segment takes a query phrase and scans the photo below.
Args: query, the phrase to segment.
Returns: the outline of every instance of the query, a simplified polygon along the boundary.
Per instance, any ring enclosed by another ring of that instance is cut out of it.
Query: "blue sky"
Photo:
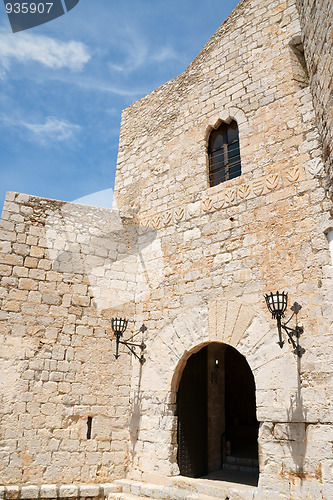
[[[80,0],[79,4],[64,16],[36,28],[12,34],[3,1],[0,6],[0,205],[2,207],[6,191],[17,191],[44,197],[70,201],[113,187],[118,145],[121,111],[135,101],[182,72],[191,62],[237,4],[238,0],[180,0],[128,0],[124,2],[108,0]],[[100,198],[100,205],[107,204],[105,193]]]

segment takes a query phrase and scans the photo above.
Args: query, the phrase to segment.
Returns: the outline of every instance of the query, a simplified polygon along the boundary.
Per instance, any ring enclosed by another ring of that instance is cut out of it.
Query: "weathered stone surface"
[[[126,315],[132,318],[135,276],[127,273],[127,267],[136,262],[136,254],[126,247],[127,254],[122,247],[125,231],[118,213],[107,210],[90,208],[31,197],[8,194],[12,204],[10,213],[22,213],[25,219],[25,226],[21,228],[14,224],[18,236],[24,234],[31,243],[19,244],[12,248],[0,243],[0,254],[9,262],[0,278],[0,321],[1,343],[0,387],[3,398],[0,408],[1,422],[9,422],[1,441],[7,454],[0,453],[0,481],[6,484],[24,483],[31,484],[92,481],[96,479],[97,467],[100,467],[99,483],[110,477],[120,477],[124,474],[127,452],[127,422],[130,357],[123,349],[119,363],[115,363],[110,320],[113,315]],[[85,262],[78,272],[77,261],[81,263],[97,249],[108,249],[112,244],[115,249],[115,257],[111,261],[106,251],[102,261],[110,274],[95,284],[92,266],[96,263]],[[57,494],[55,487],[51,486],[41,493],[41,498],[55,498]],[[82,238],[92,230],[99,235],[98,248],[91,244],[90,238]],[[111,282],[116,275],[120,284],[126,283],[126,293],[122,287],[111,289]],[[59,262],[70,262],[69,272],[58,273]],[[91,436],[87,439],[88,417],[92,417]],[[44,266],[44,255],[51,257],[50,265]],[[21,261],[21,254],[37,259]],[[136,236],[135,229],[130,237],[133,246]],[[33,493],[29,490],[22,490],[27,497]],[[51,270],[45,275],[41,268]],[[108,459],[103,458],[103,453],[108,453]],[[122,253],[118,259],[119,247]]]
[[[61,485],[59,489],[59,498],[77,498],[78,496],[79,490],[77,486],[73,485]]]
[[[0,226],[0,340],[3,358],[0,369],[2,439],[0,458],[0,481],[5,484],[53,484],[41,487],[40,498],[56,498],[56,483],[62,498],[98,496],[98,487],[88,485],[122,477],[128,469],[132,478],[178,475],[176,402],[179,382],[188,358],[213,341],[233,346],[246,358],[256,384],[257,417],[261,423],[259,437],[260,480],[256,498],[330,498],[332,487],[332,338],[332,264],[327,236],[333,226],[330,201],[323,186],[325,172],[330,172],[328,143],[331,136],[329,98],[331,71],[328,0],[320,2],[293,1],[243,0],[184,73],[123,111],[114,199],[120,211],[87,207],[8,192]],[[207,173],[207,147],[210,131],[235,118],[239,128],[242,175],[210,188]],[[276,289],[289,291],[289,308],[295,299],[303,305],[299,316],[305,330],[299,341],[305,352],[299,361],[283,332],[284,348],[279,348],[276,323],[269,315],[262,295]],[[132,368],[127,348],[120,345],[120,358],[115,362],[110,319],[116,315],[129,318],[128,335],[138,331],[143,322],[149,330],[135,338],[147,343],[143,367],[135,359]],[[303,36],[311,87],[293,49]],[[6,496],[15,500],[21,491],[8,486]],[[30,485],[20,493],[28,496]],[[103,490],[115,493],[111,485]]]
[[[22,499],[35,499],[39,498],[39,488],[36,486],[24,486],[21,488],[20,497]]]
[[[88,485],[81,485],[80,488],[80,497],[98,497],[100,494],[100,487],[97,485],[90,485],[86,484]]]
[[[319,452],[305,445],[307,423],[330,421],[328,401],[321,391],[333,374],[327,366],[331,357],[332,338],[328,337],[333,319],[329,283],[321,281],[323,263],[328,264],[329,255],[321,218],[330,218],[326,208],[317,208],[325,196],[322,187],[321,155],[310,88],[300,82],[302,68],[293,56],[291,46],[301,32],[294,3],[275,2],[274,6],[262,1],[241,3],[230,18],[218,31],[186,72],[123,112],[115,195],[119,207],[139,207],[138,218],[144,227],[156,230],[155,252],[147,246],[143,258],[145,265],[139,268],[139,282],[151,285],[142,294],[137,309],[150,329],[159,333],[152,343],[152,350],[139,378],[136,372],[132,385],[133,401],[140,380],[150,407],[150,440],[146,431],[146,419],[136,420],[141,429],[135,442],[137,452],[132,463],[133,472],[151,473],[160,471],[162,452],[153,447],[157,425],[152,417],[158,413],[155,403],[158,394],[166,394],[170,383],[175,392],[187,357],[208,342],[222,342],[235,346],[246,358],[253,372],[257,390],[257,416],[265,424],[258,441],[262,450],[260,458],[263,489],[269,498],[277,488],[280,496],[290,497],[289,476],[306,470],[308,484],[318,481],[315,471],[321,461]],[[209,132],[221,122],[236,119],[239,127],[243,175],[214,187],[208,185],[206,155]],[[300,342],[306,351],[299,365],[286,336],[283,351],[277,344],[276,321],[269,318],[262,294],[277,289],[289,290],[290,306],[295,299],[303,304],[301,313],[304,330]],[[153,269],[157,253],[164,272],[159,271],[159,283],[148,280],[143,268]],[[203,310],[208,306],[208,325],[190,319],[193,309]],[[329,346],[319,358],[315,351],[322,341]],[[259,8],[259,13],[251,28],[244,23]],[[244,51],[238,53],[234,47],[241,38]],[[305,464],[310,455],[315,464],[310,470]],[[240,64],[246,65],[247,75],[239,76],[242,71]],[[153,172],[164,177],[160,180],[152,180]],[[158,147],[161,141],[168,143],[163,151]],[[305,463],[300,462],[297,454],[304,455]],[[311,25],[311,17],[307,11],[307,22]],[[135,164],[141,165],[137,170],[130,167]],[[271,28],[262,27],[266,20]],[[316,399],[309,388],[319,395]],[[269,43],[274,38],[274,49]],[[140,148],[127,145],[141,144]]]
[[[323,157],[326,173],[326,188],[332,196],[333,162],[333,151],[332,144],[333,140],[332,95],[332,83],[331,76],[333,72],[333,39],[330,35],[332,28],[332,6],[330,0],[322,0],[318,5],[312,2],[303,0],[297,0],[296,4],[299,12],[304,42],[304,50],[309,76],[310,85],[316,112],[316,118],[321,137],[323,144]],[[317,162],[317,166],[314,165],[313,175],[320,174],[320,170],[321,166]]]
[[[56,498],[57,496],[57,486],[55,485],[41,485],[40,490],[40,494],[41,498],[46,498],[44,499],[52,498]]]
[[[19,486],[11,485],[6,487],[5,494],[6,499],[11,500],[16,500],[18,499],[20,494],[20,490]]]

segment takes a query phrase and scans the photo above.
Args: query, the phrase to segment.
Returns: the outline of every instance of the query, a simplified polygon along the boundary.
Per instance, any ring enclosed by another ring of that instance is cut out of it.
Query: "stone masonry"
[[[329,382],[332,378],[332,265],[326,233],[333,227],[330,215],[331,204],[322,186],[325,176],[320,138],[306,68],[294,56],[294,49],[303,39],[297,10],[294,1],[242,1],[184,73],[123,111],[115,190],[118,207],[131,212],[140,225],[157,231],[157,239],[145,261],[159,273],[159,285],[150,287],[146,296],[137,302],[137,311],[154,335],[148,347],[148,361],[140,374],[133,373],[132,396],[140,400],[140,425],[132,451],[130,478],[143,479],[153,473],[178,474],[175,405],[179,380],[187,358],[201,346],[213,341],[231,344],[245,356],[253,372],[256,384],[257,418],[261,422],[259,436],[260,487],[264,495],[274,491],[287,498],[328,498],[332,496],[332,391]],[[221,123],[235,119],[239,126],[242,176],[209,188],[207,149],[209,133]],[[296,359],[288,344],[281,351],[277,344],[276,325],[267,312],[262,294],[276,289],[289,291],[290,306],[295,299],[302,304],[301,318],[304,328],[301,344],[307,351],[300,361]],[[162,430],[160,415],[165,415]]]
[[[332,197],[333,175],[333,94],[332,90],[333,84],[333,33],[332,29],[333,21],[333,3],[329,0],[322,0],[319,2],[312,0],[299,0],[297,6],[299,11],[304,43],[304,48],[310,79],[310,83],[316,112],[316,116],[323,146],[323,160],[326,166],[327,176],[325,183],[326,188]]]
[[[136,259],[136,234],[117,213],[108,210],[40,199],[22,194],[8,193],[1,219],[0,256],[0,330],[1,360],[0,371],[0,416],[1,420],[0,477],[2,484],[29,484],[81,482],[109,482],[109,477],[123,477],[127,466],[128,413],[130,357],[124,353],[115,364],[110,318],[114,314],[121,313],[133,320]],[[87,417],[91,417],[91,439],[87,439]]]
[[[306,62],[310,62],[312,32],[309,9],[300,1],[301,23],[295,0],[242,0],[185,72],[123,111],[115,188],[115,210],[107,210],[8,193],[1,221],[1,253],[0,316],[2,364],[0,368],[1,411],[0,482],[6,485],[107,483],[126,474],[129,481],[154,481],[178,476],[176,403],[178,387],[187,359],[205,345],[216,342],[233,346],[246,358],[255,378],[260,472],[258,488],[251,498],[333,498],[333,392],[332,385],[333,263],[327,235],[333,228],[327,178],[329,156],[322,144],[329,140],[329,119],[321,107],[330,86],[326,70],[320,63],[316,77],[298,55],[303,42]],[[223,122],[238,121],[242,175],[209,188],[207,149],[209,133]],[[299,341],[305,352],[299,360],[288,343],[279,349],[276,324],[268,312],[262,295],[279,289],[289,293],[289,308],[296,299],[302,306],[299,318],[305,330]],[[110,321],[114,314],[127,316],[133,333],[145,323],[146,363],[142,366],[124,350],[116,363]],[[88,417],[92,417],[92,434],[88,440]]]

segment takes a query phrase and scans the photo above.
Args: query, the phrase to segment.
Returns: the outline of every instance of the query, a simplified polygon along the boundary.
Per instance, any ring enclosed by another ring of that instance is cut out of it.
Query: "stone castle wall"
[[[333,142],[333,37],[332,33],[333,17],[333,3],[329,0],[323,0],[319,1],[309,0],[298,0],[297,4],[299,12],[304,42],[304,50],[310,77],[310,83],[313,96],[316,113],[317,121],[323,145],[323,157],[327,172],[326,187],[332,197],[333,192],[333,150],[332,146]]]
[[[133,321],[136,271],[136,230],[114,211],[49,200],[8,192],[0,224],[0,347],[1,351],[0,376],[0,484],[20,484],[109,482],[112,478],[124,476],[128,463],[128,435],[130,356],[122,350],[119,360],[115,361],[110,318],[116,314],[124,314]],[[91,417],[91,439],[87,439],[88,417]]]
[[[0,223],[0,329],[1,333],[0,398],[1,435],[0,484],[57,484],[68,483],[105,483],[130,471],[130,478],[147,479],[155,474],[178,475],[176,397],[181,374],[189,356],[212,341],[231,345],[246,357],[255,379],[259,431],[260,495],[267,499],[273,490],[284,498],[332,498],[333,492],[332,457],[332,298],[333,267],[326,233],[333,225],[329,215],[331,207],[323,185],[326,176],[312,93],[292,48],[302,36],[295,0],[243,0],[184,73],[123,111],[115,192],[119,212],[44,199],[9,192]],[[222,122],[235,119],[239,125],[242,176],[209,188],[207,152],[209,133]],[[262,294],[276,289],[289,291],[289,307],[295,299],[303,306],[299,317],[305,330],[299,342],[306,352],[299,361],[286,341],[282,351],[277,345],[277,329],[266,308]],[[141,367],[123,348],[119,360],[115,362],[110,318],[121,314],[131,320],[131,333],[146,323],[147,362]],[[91,440],[87,438],[88,417],[92,418]],[[73,494],[84,497],[82,487]]]
[[[297,67],[292,48],[302,34],[294,1],[242,1],[184,73],[123,111],[115,191],[118,207],[129,209],[140,225],[157,232],[154,247],[147,247],[145,263],[154,271],[155,280],[137,303],[137,308],[153,335],[148,351],[148,360],[141,374],[133,373],[132,392],[139,401],[139,427],[133,447],[132,478],[143,478],[152,473],[177,474],[176,396],[180,374],[189,355],[212,340],[231,344],[246,357],[256,380],[257,416],[261,424],[259,439],[260,463],[260,485],[290,498],[299,491],[305,496],[328,494],[333,482],[330,466],[332,435],[331,377],[332,327],[332,266],[326,234],[332,223],[329,219],[330,203],[321,184],[325,176],[320,142],[310,88],[298,79],[303,67]],[[207,150],[209,132],[222,122],[235,119],[239,126],[242,176],[209,188]],[[300,342],[306,351],[300,362],[295,357],[288,342],[281,351],[277,344],[276,323],[270,319],[262,294],[279,289],[289,291],[290,306],[295,299],[302,304],[301,319],[305,330]]]

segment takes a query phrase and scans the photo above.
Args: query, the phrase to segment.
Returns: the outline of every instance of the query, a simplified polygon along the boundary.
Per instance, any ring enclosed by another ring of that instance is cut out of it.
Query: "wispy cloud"
[[[134,86],[129,88],[120,85],[118,86],[111,83],[105,78],[100,80],[96,78],[85,77],[78,79],[77,78],[73,79],[58,77],[57,80],[60,81],[74,84],[83,89],[96,91],[110,93],[125,97],[135,97],[147,94],[147,88],[143,87],[142,88],[138,88]]]
[[[122,36],[117,39],[117,47],[123,55],[123,59],[121,63],[109,62],[107,67],[112,71],[128,75],[134,72],[138,69],[149,64],[163,63],[169,60],[180,60],[181,58],[177,52],[171,46],[164,46],[159,48],[151,49],[150,45],[143,35],[139,34],[134,28],[128,26],[123,31]]]
[[[38,35],[27,33],[23,33],[12,35],[5,31],[0,31],[0,62],[3,68],[8,70],[13,60],[25,64],[31,64],[31,62],[36,62],[53,69],[68,68],[74,71],[80,71],[89,60],[90,56],[88,49],[83,43],[74,41],[64,42],[42,35]]]
[[[32,138],[42,144],[45,144],[54,141],[60,142],[73,140],[76,134],[80,131],[81,127],[66,120],[51,116],[46,118],[45,123],[32,123],[22,120],[15,119],[8,117],[3,117],[2,121],[5,125],[28,130],[31,134]]]
[[[101,76],[91,77],[86,74],[80,75],[80,78],[77,78],[76,75],[65,74],[57,74],[47,75],[47,79],[56,81],[78,87],[86,91],[101,92],[113,94],[127,98],[138,98],[147,94],[151,89],[147,86],[143,86],[139,87],[134,85],[118,85],[114,84],[107,78],[103,75]],[[39,84],[43,84],[45,80],[45,75],[34,74],[29,76],[30,79]]]
[[[151,59],[153,62],[157,62],[160,63],[173,60],[182,60],[182,59],[178,53],[171,47],[167,46],[165,46],[156,51],[153,55],[152,53]]]
[[[123,31],[123,37],[117,41],[118,47],[124,55],[122,64],[119,64],[110,62],[108,66],[113,71],[127,74],[131,73],[144,64],[148,56],[148,47],[146,42],[143,37],[138,34],[135,30],[128,26]]]

